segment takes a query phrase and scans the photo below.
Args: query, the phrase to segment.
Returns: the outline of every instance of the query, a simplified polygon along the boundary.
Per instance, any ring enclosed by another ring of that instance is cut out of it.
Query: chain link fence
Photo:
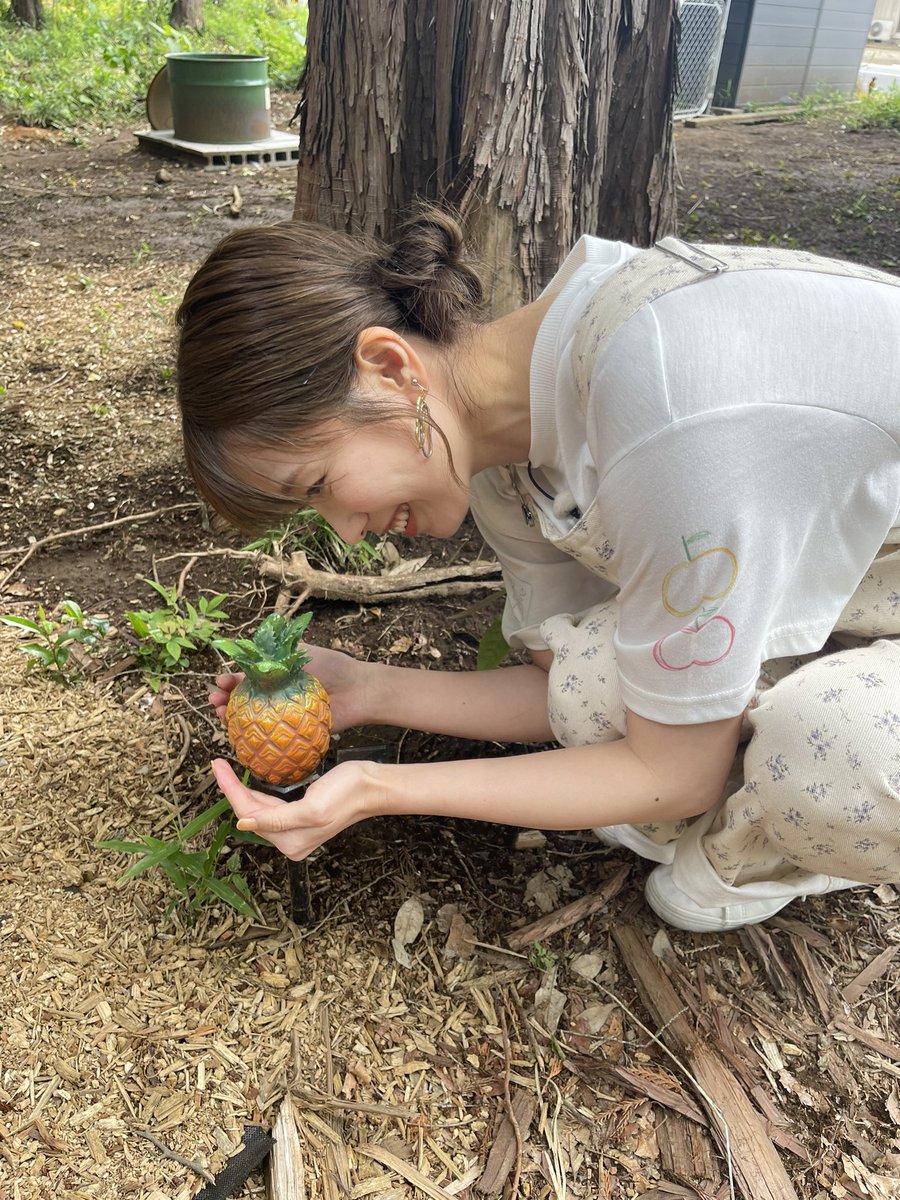
[[[678,6],[680,29],[677,52],[678,81],[673,114],[676,119],[697,116],[704,112],[711,102],[724,38],[730,0],[683,0]]]

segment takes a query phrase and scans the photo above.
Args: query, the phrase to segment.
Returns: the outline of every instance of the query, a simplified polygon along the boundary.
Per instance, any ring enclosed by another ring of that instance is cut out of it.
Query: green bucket
[[[267,139],[270,135],[270,99],[267,71],[268,56],[187,52],[167,54],[174,137],[183,141],[211,144],[241,144]]]

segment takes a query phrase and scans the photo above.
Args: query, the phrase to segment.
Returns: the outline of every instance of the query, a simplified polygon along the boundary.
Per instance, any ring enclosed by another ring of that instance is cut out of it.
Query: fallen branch
[[[322,599],[350,601],[361,604],[464,594],[477,589],[498,589],[503,586],[499,566],[496,562],[476,562],[453,568],[421,568],[407,571],[397,570],[385,575],[371,576],[346,575],[319,570],[310,565],[305,553],[297,550],[287,559],[260,556],[260,572],[263,577],[277,580],[288,592],[302,591]]]
[[[149,520],[166,513],[191,508],[200,508],[200,502],[188,502],[92,525],[64,531],[49,535],[32,543],[28,546],[0,550],[0,555],[9,556],[22,553],[23,557],[7,573],[0,582],[0,593],[38,549],[56,542],[126,524],[131,524]]]
[[[627,865],[621,868],[596,891],[544,916],[531,924],[514,931],[507,936],[507,942],[511,949],[518,950],[570,926],[600,910],[621,891],[630,873],[631,867]]]
[[[3,555],[14,555],[27,551],[32,552],[54,542],[127,524],[145,521],[169,512],[202,507],[199,501],[182,503],[141,513],[114,519],[109,521],[51,534],[27,546],[12,548],[0,551]]]

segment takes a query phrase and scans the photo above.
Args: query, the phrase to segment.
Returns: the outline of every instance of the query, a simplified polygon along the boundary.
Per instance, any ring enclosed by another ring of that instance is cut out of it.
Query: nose
[[[342,540],[349,544],[354,545],[362,541],[365,536],[367,528],[366,524],[367,516],[362,513],[343,513],[326,511],[320,506],[319,511]]]

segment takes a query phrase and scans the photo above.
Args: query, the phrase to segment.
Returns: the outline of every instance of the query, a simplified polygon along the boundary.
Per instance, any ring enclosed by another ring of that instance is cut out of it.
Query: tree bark
[[[393,0],[310,0],[295,215],[339,228],[385,236],[418,198],[436,200],[459,208],[493,283],[493,310],[502,312],[537,295],[581,232],[648,244],[675,228],[671,111],[674,91],[675,15],[673,0],[494,0]]]
[[[169,22],[173,28],[190,28],[199,33],[203,31],[204,22],[203,11],[203,0],[174,0],[170,11]]]
[[[38,29],[42,28],[44,23],[43,0],[11,0],[10,17],[15,22]]]

